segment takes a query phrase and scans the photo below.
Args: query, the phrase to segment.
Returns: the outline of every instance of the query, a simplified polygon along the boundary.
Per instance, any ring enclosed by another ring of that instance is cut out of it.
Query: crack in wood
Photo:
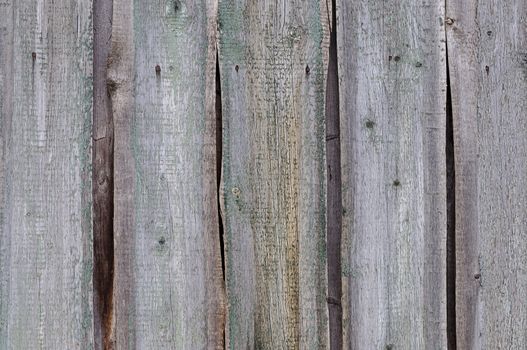
[[[221,204],[220,192],[221,180],[222,154],[222,142],[223,137],[222,132],[222,112],[220,71],[218,50],[216,50],[216,73],[215,77],[216,89],[216,101],[215,99],[216,107],[215,111],[216,113],[216,166],[217,188],[218,214],[219,236],[220,242],[221,262],[223,274],[223,280],[225,280],[225,263],[224,240],[224,236],[223,238],[224,231],[220,206]]]
[[[447,331],[448,349],[452,350],[456,350],[456,316],[455,283],[456,279],[455,232],[455,173],[454,150],[453,116],[452,109],[452,100],[450,84],[450,77],[448,55],[448,45],[446,45],[446,80],[447,84],[446,109],[446,169],[447,220],[446,279],[447,290],[446,294],[447,314]]]

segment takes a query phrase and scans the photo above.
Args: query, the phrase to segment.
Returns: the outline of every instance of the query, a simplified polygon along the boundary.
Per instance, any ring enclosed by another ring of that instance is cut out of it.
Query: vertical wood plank
[[[8,234],[9,230],[5,223],[10,221],[6,217],[9,213],[9,209],[6,205],[7,179],[7,170],[5,166],[7,158],[7,154],[6,149],[9,136],[11,133],[10,129],[13,110],[13,67],[12,63],[13,57],[13,5],[12,1],[4,1],[4,6],[0,6],[0,16],[3,20],[0,26],[0,62],[4,62],[0,67],[0,349],[8,349],[8,340],[7,336],[9,304],[10,260],[10,246],[11,238]]]
[[[115,268],[114,303],[116,348],[161,349],[221,349],[223,342],[223,299],[216,189],[215,128],[214,100],[215,92],[215,6],[213,1],[187,1],[171,0],[151,2],[114,0],[113,30],[109,72],[115,127],[115,222]]]
[[[479,78],[477,55],[477,44],[473,41],[479,36],[476,21],[476,3],[469,1],[447,1],[446,26],[448,49],[451,99],[452,103],[455,166],[455,249],[456,271],[456,341],[459,349],[481,349],[478,309],[480,283],[474,277],[479,273],[478,252],[478,212],[477,193],[478,175],[477,171],[478,135],[478,111],[477,102]],[[457,23],[452,29],[452,19],[454,15]],[[462,28],[463,32],[457,32]]]
[[[527,277],[524,272],[527,265],[527,242],[526,238],[527,216],[525,209],[527,205],[527,120],[525,116],[527,103],[527,4],[520,0],[505,2],[476,2],[461,0],[448,0],[447,5],[448,24],[447,31],[451,82],[456,170],[456,282],[457,348],[462,349],[523,349],[527,341],[526,302]]]
[[[0,119],[1,125],[0,200],[0,299],[0,349],[93,349],[92,278],[91,144],[92,94],[92,1],[20,1],[2,0],[0,4]]]
[[[232,349],[328,349],[327,277],[325,235],[326,188],[324,107],[329,37],[327,5],[325,1],[264,1],[222,0],[219,5],[220,61],[223,115],[223,159],[222,176],[223,218],[225,233],[226,280],[228,307],[227,328],[227,348]]]
[[[342,212],[342,196],[340,139],[339,90],[337,52],[336,9],[333,5],[331,12],[331,24],[328,69],[326,85],[326,155],[327,177],[327,206],[326,211],[327,227],[326,231],[328,275],[328,301],[330,344],[330,349],[342,349],[342,268],[341,264]]]
[[[345,349],[446,349],[446,206],[445,143],[446,71],[444,35],[444,2],[411,0],[378,2],[337,0],[338,46],[342,167],[343,233],[342,251],[343,265],[343,328]]]
[[[110,350],[112,345],[113,291],[113,280],[114,264],[113,254],[114,250],[113,239],[113,206],[113,165],[114,161],[113,148],[113,122],[107,80],[108,57],[111,48],[112,14],[113,0],[93,0],[93,112],[93,150],[92,154],[93,212],[93,240],[94,262],[93,272],[94,298],[94,349]]]

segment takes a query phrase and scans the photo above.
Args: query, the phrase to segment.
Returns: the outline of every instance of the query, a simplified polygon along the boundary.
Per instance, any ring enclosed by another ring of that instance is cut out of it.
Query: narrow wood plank
[[[340,137],[339,94],[336,19],[336,9],[334,5],[332,9],[328,69],[326,88],[326,160],[327,170],[327,240],[328,288],[328,303],[330,338],[330,349],[342,349],[342,268],[341,264],[342,214],[342,195]]]
[[[227,348],[232,349],[328,349],[327,275],[325,235],[326,196],[324,103],[329,37],[327,5],[325,1],[262,1],[222,0],[219,5],[220,61],[223,114],[223,163],[222,174],[223,218],[225,233],[226,280],[228,307],[227,330]]]
[[[337,33],[340,86],[340,98],[343,206],[343,315],[344,348],[353,349],[446,349],[446,208],[445,141],[446,73],[444,34],[444,3],[435,1],[351,1],[337,0]]]
[[[10,246],[11,238],[8,234],[9,230],[6,227],[6,216],[9,212],[6,202],[7,185],[6,180],[7,170],[5,166],[7,158],[6,149],[8,139],[11,134],[10,128],[13,111],[13,67],[12,63],[13,55],[13,5],[12,1],[4,1],[0,7],[0,18],[4,19],[0,25],[0,62],[3,62],[0,66],[0,349],[8,349],[8,339],[7,335],[9,306],[10,258]]]
[[[214,100],[215,92],[215,6],[213,1],[180,1],[140,2],[129,0],[114,0],[112,50],[110,56],[109,83],[111,87],[115,135],[114,193],[115,201],[114,241],[115,251],[114,318],[115,348],[120,349],[187,349],[222,348],[223,341],[222,282],[216,189],[215,128]]]
[[[456,271],[456,341],[459,348],[476,349],[481,349],[481,345],[478,341],[479,335],[477,315],[479,282],[474,276],[479,273],[478,259],[477,194],[477,158],[478,140],[477,123],[478,113],[477,106],[478,80],[477,46],[473,40],[478,37],[476,22],[476,4],[468,1],[447,1],[447,35],[449,66],[450,86],[452,105],[455,164],[455,249]],[[452,14],[455,14],[457,23],[452,29]],[[464,34],[457,34],[459,28],[463,28]]]
[[[20,1],[2,0],[0,4],[0,119],[1,125],[0,200],[0,290],[0,349],[93,349],[92,274],[91,146],[92,102],[92,1]]]
[[[527,277],[524,270],[527,265],[527,177],[527,120],[525,115],[527,101],[527,4],[520,0],[504,2],[476,2],[461,0],[448,0],[447,4],[448,24],[447,28],[454,126],[454,137],[456,169],[456,281],[457,348],[462,349],[523,349],[527,340],[526,304]]]
[[[93,148],[92,157],[93,201],[93,240],[94,262],[93,272],[94,298],[94,350],[110,350],[112,345],[113,291],[114,254],[113,235],[113,221],[114,217],[113,206],[113,163],[114,159],[113,148],[113,122],[107,80],[108,59],[111,47],[112,17],[113,0],[93,0],[93,48]]]

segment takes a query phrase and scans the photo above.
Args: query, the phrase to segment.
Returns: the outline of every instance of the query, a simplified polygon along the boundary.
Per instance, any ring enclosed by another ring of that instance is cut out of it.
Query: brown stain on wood
[[[250,194],[244,194],[245,210],[251,213],[252,230],[255,234],[256,274],[257,298],[261,301],[257,304],[255,335],[258,344],[276,344],[269,333],[275,323],[282,322],[282,335],[276,335],[288,349],[299,349],[299,230],[298,225],[300,157],[299,140],[299,110],[291,105],[301,97],[301,79],[297,80],[293,79],[294,70],[288,72],[282,71],[291,63],[286,55],[276,55],[265,65],[255,59],[246,63],[247,71],[246,81],[257,82],[249,85],[250,104],[255,110],[255,114],[251,116],[251,131],[250,144],[251,154],[256,160],[256,166],[250,171],[252,179],[261,184],[252,188]],[[277,49],[287,53],[287,36],[278,37],[271,43],[272,29],[267,28],[267,50],[273,45]],[[282,91],[282,87],[287,87],[288,92]]]
[[[229,304],[227,347],[236,348],[329,348],[327,326],[327,274],[325,236],[326,188],[324,116],[325,81],[327,70],[328,27],[325,1],[312,1],[308,4],[295,1],[264,2],[239,5],[220,2],[220,60],[224,69],[222,80],[224,100],[224,169],[226,226],[226,275]]]
[[[114,238],[113,234],[114,200],[114,155],[113,151],[114,141],[113,118],[110,98],[117,88],[116,84],[108,80],[107,73],[111,41],[109,40],[111,33],[112,0],[94,0],[93,7],[94,15],[93,19],[94,31],[94,56],[93,65],[94,69],[93,96],[93,174],[93,232],[94,266],[93,270],[94,304],[95,349],[113,350],[114,346],[113,339],[113,295],[114,273]]]

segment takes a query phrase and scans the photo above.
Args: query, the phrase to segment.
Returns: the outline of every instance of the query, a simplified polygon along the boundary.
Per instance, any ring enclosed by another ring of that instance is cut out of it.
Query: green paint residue
[[[231,89],[230,72],[233,64],[244,64],[246,49],[244,37],[244,11],[231,1],[224,0],[219,3],[218,23],[219,27],[219,45],[221,56],[220,62],[222,75],[221,88],[224,93],[222,97],[223,119],[223,152],[222,167],[223,177],[224,209],[226,213],[232,213],[238,210],[238,205],[228,191],[234,187],[230,165],[231,157],[230,138],[231,134],[229,116],[233,113],[229,93]],[[235,337],[242,331],[238,326],[239,320],[243,319],[237,298],[232,292],[238,289],[235,278],[234,269],[226,269],[226,285],[228,306],[227,325],[229,332],[229,338],[230,349],[235,350]],[[228,264],[233,262],[232,250],[230,246],[233,239],[230,214],[223,217],[225,241],[225,258]]]

